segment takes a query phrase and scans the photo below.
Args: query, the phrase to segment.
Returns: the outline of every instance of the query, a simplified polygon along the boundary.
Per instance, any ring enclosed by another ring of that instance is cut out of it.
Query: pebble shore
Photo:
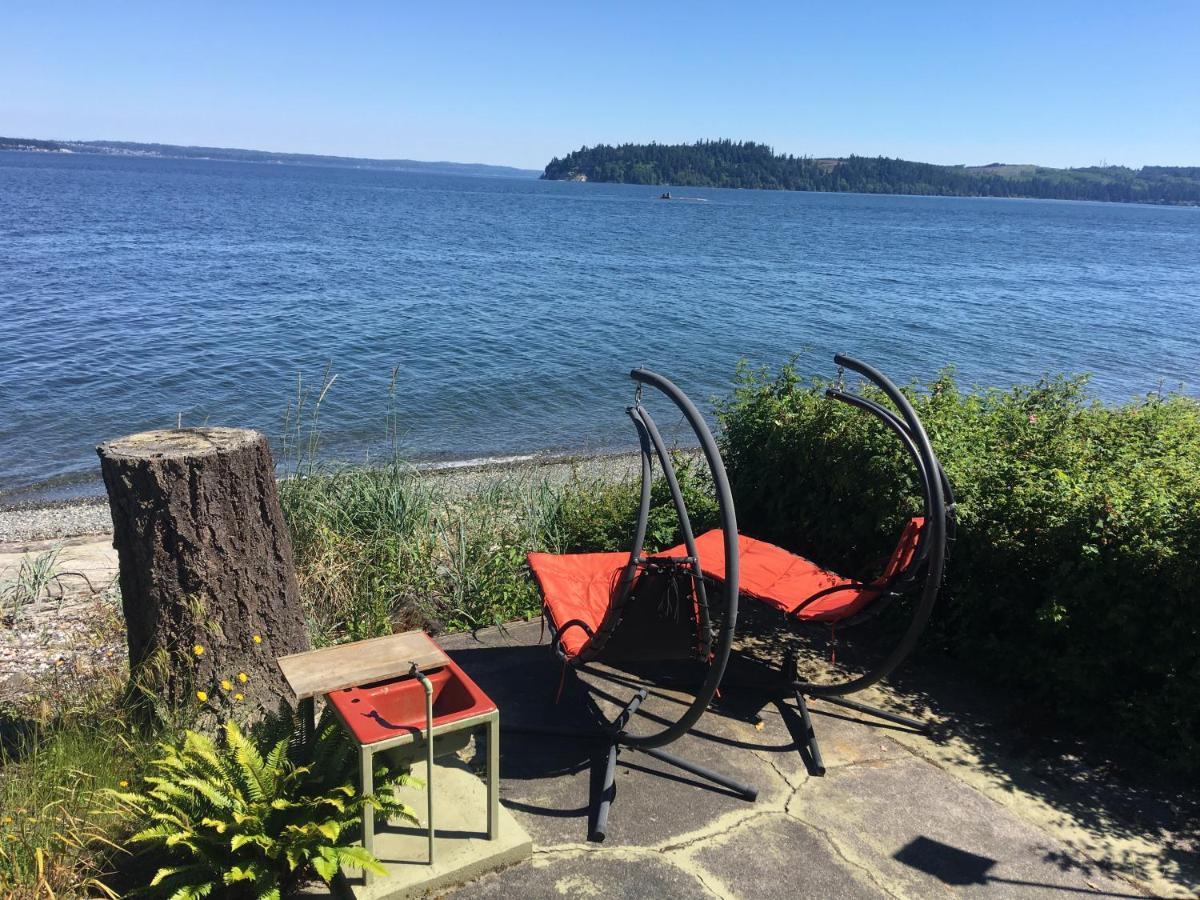
[[[102,534],[112,532],[112,523],[107,501],[101,497],[83,500],[62,502],[43,506],[16,506],[0,510],[0,544],[18,543],[91,534]]]
[[[637,473],[637,455],[630,452],[576,457],[524,457],[502,462],[418,469],[428,478],[451,480],[456,490],[470,490],[494,478],[509,477],[544,479],[551,483],[562,483],[577,475],[586,478],[607,478],[631,476]],[[107,501],[104,496],[45,504],[23,503],[3,507],[0,500],[0,546],[84,535],[112,533],[112,524]]]

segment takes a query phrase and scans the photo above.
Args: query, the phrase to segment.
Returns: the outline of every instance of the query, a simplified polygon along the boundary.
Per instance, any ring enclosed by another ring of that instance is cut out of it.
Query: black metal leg
[[[656,748],[645,748],[633,746],[632,749],[672,765],[692,774],[699,776],[739,794],[742,798],[752,802],[757,799],[757,790],[697,764],[690,762],[679,757]]]
[[[816,737],[805,697],[800,691],[796,689],[795,696],[804,731],[805,746],[810,756],[814,774],[823,776],[826,771]]]
[[[622,746],[638,751],[723,787],[752,802],[757,799],[757,790],[713,771],[656,748],[644,748],[625,741],[624,729],[648,695],[645,690],[639,690],[604,730],[575,729],[550,725],[526,725],[505,723],[502,727],[504,732],[546,735],[590,740],[607,739],[608,745],[603,782],[597,799],[594,825],[589,836],[592,841],[601,842],[605,840],[609,816],[616,794],[615,784],[617,756]]]
[[[839,696],[819,696],[815,698],[824,702],[840,706],[890,722],[901,725],[922,733],[928,733],[929,725],[923,722]]]
[[[601,842],[605,839],[609,814],[615,795],[616,760],[620,744],[620,733],[647,696],[646,690],[639,690],[610,725],[609,735],[613,738],[607,756],[605,775],[597,809],[596,823],[591,836],[594,841]]]
[[[595,825],[591,837],[595,842],[603,842],[606,836],[608,819],[612,802],[615,797],[615,786],[616,764],[619,745],[615,742],[610,745],[607,757],[605,775],[597,809]]]

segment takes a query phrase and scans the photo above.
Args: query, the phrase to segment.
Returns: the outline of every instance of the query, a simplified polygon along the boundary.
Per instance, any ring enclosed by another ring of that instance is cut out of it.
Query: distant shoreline
[[[480,177],[506,177],[537,178],[541,171],[501,165],[403,159],[380,159],[240,149],[119,141],[75,141],[0,137],[0,151],[33,152],[57,155],[92,155],[160,159],[184,159],[202,161],[241,162],[280,165],[294,165],[318,167],[460,175]]]

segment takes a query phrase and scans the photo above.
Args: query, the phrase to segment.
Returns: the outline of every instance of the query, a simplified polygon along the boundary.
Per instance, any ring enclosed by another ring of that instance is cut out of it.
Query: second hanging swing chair
[[[567,671],[577,671],[590,661],[614,662],[694,659],[707,670],[692,699],[678,716],[649,733],[631,727],[648,692],[639,690],[618,715],[597,731],[516,726],[512,730],[607,742],[607,765],[590,835],[593,840],[604,841],[615,790],[616,760],[622,748],[642,753],[718,785],[749,801],[756,799],[757,790],[664,750],[697,724],[716,694],[730,656],[735,635],[739,598],[737,525],[729,485],[717,445],[702,416],[684,393],[667,378],[642,368],[630,374],[637,385],[634,402],[626,411],[638,432],[641,457],[641,490],[632,546],[629,552],[559,554],[531,553],[527,559],[542,595],[544,619],[550,630],[554,649]],[[673,402],[695,434],[712,476],[722,526],[708,533],[708,543],[720,554],[724,576],[716,594],[721,598],[711,609],[703,575],[703,562],[671,457],[651,414],[642,402],[643,386],[654,388]],[[684,542],[673,552],[644,554],[650,511],[654,461],[659,464],[673,503]]]
[[[956,524],[953,491],[923,426],[906,397],[887,377],[871,366],[839,353],[833,358],[838,368],[837,384],[826,391],[826,396],[872,414],[900,440],[915,468],[923,505],[921,515],[910,518],[880,575],[869,581],[847,578],[808,559],[770,543],[738,535],[739,593],[781,613],[788,624],[849,628],[876,617],[896,599],[909,594],[915,598],[908,625],[891,651],[865,671],[825,683],[802,678],[797,654],[791,649],[784,654],[780,673],[782,691],[794,698],[804,731],[804,747],[814,774],[824,774],[825,768],[806,700],[813,697],[922,732],[927,727],[920,721],[850,699],[846,696],[871,687],[893,672],[914,648],[930,617],[942,581],[948,548]],[[707,579],[719,584],[727,579],[723,534],[711,530],[693,541]],[[843,370],[856,372],[873,385],[895,406],[895,412],[869,398],[843,390]],[[667,555],[682,553],[684,545],[663,552]]]

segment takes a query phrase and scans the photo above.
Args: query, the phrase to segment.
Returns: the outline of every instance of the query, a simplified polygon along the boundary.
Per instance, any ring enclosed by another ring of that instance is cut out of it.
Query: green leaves
[[[961,392],[947,371],[925,387],[907,389],[958,496],[958,528],[943,595],[927,636],[927,646],[942,646],[985,678],[1010,686],[1063,722],[1083,729],[1099,727],[1153,749],[1185,770],[1200,768],[1200,419],[1200,403],[1182,396],[1155,396],[1114,407],[1092,401],[1083,378],[1051,378],[1005,391]],[[743,532],[797,551],[848,575],[869,575],[871,563],[893,546],[904,518],[920,509],[911,464],[896,439],[869,416],[824,397],[825,382],[802,383],[792,365],[776,373],[742,367],[733,395],[719,406],[723,451]]]
[[[179,742],[161,744],[161,757],[152,763],[142,791],[108,792],[110,798],[139,824],[129,841],[149,848],[170,861],[159,868],[145,892],[157,897],[200,898],[218,891],[221,897],[276,897],[312,872],[328,882],[344,863],[384,871],[362,848],[343,842],[368,807],[378,807],[389,817],[416,821],[410,809],[395,799],[393,787],[408,782],[407,774],[383,770],[376,774],[377,795],[361,798],[350,784],[352,755],[346,750],[344,737],[335,725],[327,725],[318,732],[313,767],[299,764],[289,754],[289,734],[259,746],[230,721],[224,726],[221,746],[203,735],[187,731]]]

